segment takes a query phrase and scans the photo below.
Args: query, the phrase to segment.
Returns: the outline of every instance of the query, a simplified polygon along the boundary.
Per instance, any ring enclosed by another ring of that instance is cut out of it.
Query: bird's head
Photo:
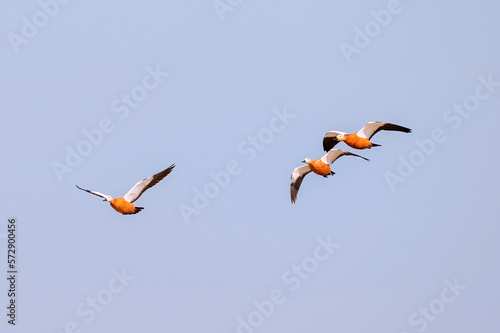
[[[309,158],[306,158],[301,162],[309,164],[310,163],[313,161]]]
[[[344,134],[340,134],[336,136],[337,141],[344,141],[346,140],[346,136]]]
[[[109,202],[113,200],[114,199],[110,196],[108,195],[102,200],[105,201]]]

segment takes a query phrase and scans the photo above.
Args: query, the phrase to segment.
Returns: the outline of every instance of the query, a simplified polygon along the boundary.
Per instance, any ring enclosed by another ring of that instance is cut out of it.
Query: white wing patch
[[[303,165],[305,166],[298,167],[294,169],[292,174],[291,181],[293,184],[299,177],[303,177],[306,175],[310,172],[311,172],[309,165]]]
[[[321,157],[321,161],[326,164],[330,165],[331,164],[338,158],[347,152],[341,150],[335,149],[331,149],[331,150]]]
[[[384,125],[384,123],[370,122],[368,122],[362,129],[357,132],[358,137],[369,139],[373,134],[376,130],[377,128]]]
[[[90,191],[90,193],[98,196],[101,197],[105,198],[109,196],[96,191]]]
[[[133,188],[129,190],[125,196],[124,197],[125,200],[131,203],[138,199],[142,192],[147,186],[148,184],[152,179],[152,177],[149,177],[135,184]]]
[[[325,137],[336,137],[338,135],[343,135],[348,134],[348,133],[340,131],[330,131],[326,133]]]
[[[368,161],[369,159],[366,158],[362,156],[346,151],[335,149],[331,149],[328,153],[324,155],[321,159],[324,163],[331,164],[337,159],[345,155],[354,156],[362,158]]]
[[[171,172],[175,165],[176,164],[172,164],[171,166],[164,170],[158,173],[139,182],[131,189],[127,193],[124,197],[125,200],[132,203],[136,200],[149,188],[155,185]]]
[[[100,193],[100,192],[87,190],[82,188],[77,185],[76,186],[77,188],[81,190],[89,193],[100,197],[105,198],[107,197],[107,195]]]
[[[305,166],[298,167],[293,170],[291,177],[290,187],[291,201],[294,204],[296,200],[298,195],[298,192],[304,177],[309,173],[311,172],[309,165],[303,165]]]

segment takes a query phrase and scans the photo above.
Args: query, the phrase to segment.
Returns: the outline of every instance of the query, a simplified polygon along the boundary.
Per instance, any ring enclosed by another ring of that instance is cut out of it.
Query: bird
[[[104,200],[110,203],[111,207],[121,214],[125,215],[129,215],[138,213],[145,208],[143,207],[137,207],[133,205],[133,202],[137,200],[146,190],[152,187],[162,180],[166,176],[172,171],[176,164],[173,164],[166,169],[156,174],[141,181],[136,184],[122,197],[114,199],[113,197],[94,191],[87,190],[82,188],[77,185],[75,186],[79,189],[97,196],[104,198]]]
[[[346,155],[359,157],[369,161],[369,159],[359,155],[346,151],[336,149],[332,149],[319,159],[313,160],[309,158],[305,158],[302,162],[307,164],[294,169],[291,176],[290,187],[291,200],[292,204],[296,202],[298,191],[302,182],[304,177],[311,171],[326,178],[330,175],[336,174],[331,170],[330,165],[337,159],[342,156]]]
[[[359,149],[365,149],[381,145],[373,143],[370,140],[376,133],[382,130],[391,131],[398,131],[407,133],[411,133],[411,129],[399,125],[381,122],[368,122],[363,128],[356,133],[349,134],[344,132],[336,131],[331,131],[327,132],[323,139],[323,147],[326,152],[332,149],[335,145],[341,141],[343,141],[352,148]]]

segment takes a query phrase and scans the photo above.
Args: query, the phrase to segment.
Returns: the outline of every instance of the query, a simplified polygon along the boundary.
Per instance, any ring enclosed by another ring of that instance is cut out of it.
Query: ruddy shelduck
[[[144,207],[137,207],[133,205],[133,202],[137,200],[146,190],[155,185],[159,182],[172,171],[176,164],[173,164],[166,169],[158,173],[139,182],[122,197],[115,199],[108,195],[103,194],[95,191],[90,191],[82,188],[77,185],[75,186],[79,189],[103,198],[104,198],[103,202],[104,201],[110,202],[110,204],[116,211],[125,215],[135,214],[141,211]]]
[[[331,169],[330,165],[337,159],[342,156],[346,155],[359,157],[364,159],[368,161],[369,159],[359,155],[349,152],[336,149],[332,149],[326,153],[323,157],[315,160],[311,160],[310,158],[305,158],[302,162],[307,164],[300,167],[295,168],[292,173],[290,186],[291,202],[294,203],[296,201],[299,189],[304,177],[311,171],[326,178],[330,175],[334,175],[334,173]]]
[[[363,128],[356,133],[349,134],[344,132],[336,131],[330,131],[324,136],[323,145],[324,150],[328,152],[332,148],[341,141],[343,141],[352,148],[359,149],[365,149],[381,145],[379,145],[371,142],[370,139],[378,132],[382,130],[389,131],[398,131],[407,133],[411,133],[411,129],[401,126],[389,123],[377,122],[368,122]]]

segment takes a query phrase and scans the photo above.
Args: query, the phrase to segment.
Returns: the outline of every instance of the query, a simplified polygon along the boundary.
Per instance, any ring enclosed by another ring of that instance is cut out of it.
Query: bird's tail
[[[372,145],[371,143],[372,147],[378,147],[382,145],[378,144],[372,143]]]
[[[133,212],[129,213],[121,213],[124,215],[130,215],[139,213],[140,211],[144,209],[144,207],[134,207],[135,209]]]

